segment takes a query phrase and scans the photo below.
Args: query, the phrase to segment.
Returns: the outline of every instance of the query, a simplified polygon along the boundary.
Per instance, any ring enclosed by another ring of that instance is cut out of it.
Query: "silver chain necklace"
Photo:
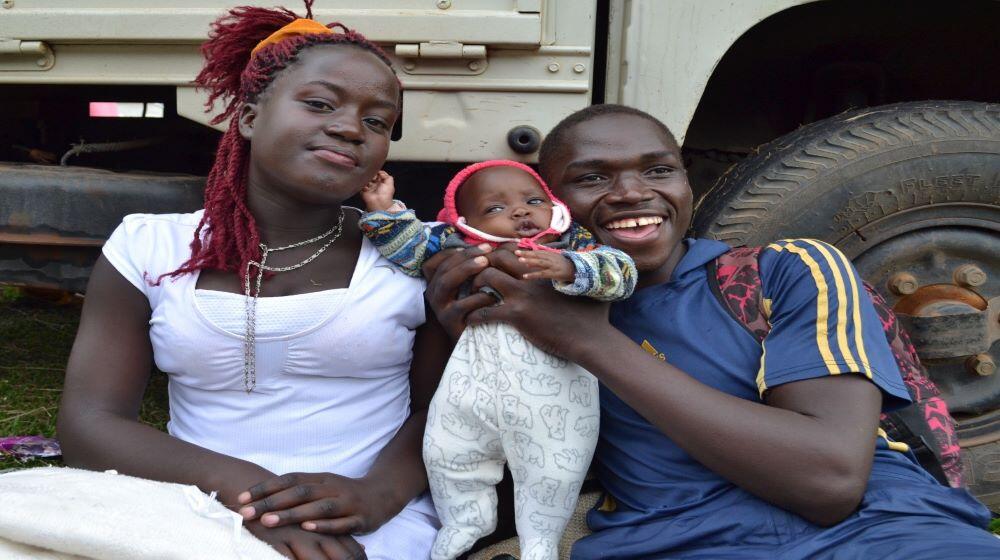
[[[248,395],[256,386],[255,339],[256,309],[264,272],[284,272],[297,269],[313,261],[338,239],[342,232],[344,213],[341,209],[337,224],[321,235],[299,242],[276,248],[269,248],[263,243],[258,244],[262,252],[260,262],[248,261],[244,285],[246,313],[246,319],[244,339],[244,363],[243,374],[244,388]],[[292,265],[281,267],[268,266],[266,262],[269,254],[318,242],[329,237],[329,239],[314,253],[302,261]],[[253,293],[251,293],[251,267],[257,267],[257,274]]]

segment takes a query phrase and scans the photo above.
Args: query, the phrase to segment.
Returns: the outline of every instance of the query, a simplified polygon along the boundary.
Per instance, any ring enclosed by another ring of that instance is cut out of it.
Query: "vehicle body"
[[[643,109],[662,119],[679,139],[696,196],[705,196],[696,225],[698,232],[736,243],[761,243],[778,236],[813,236],[838,245],[904,316],[930,371],[960,423],[969,483],[982,500],[1000,510],[1000,375],[994,375],[1000,351],[1000,110],[995,103],[1000,95],[1000,3],[994,0],[877,2],[849,0],[380,0],[317,0],[314,15],[320,21],[342,21],[385,47],[404,85],[402,136],[391,148],[388,169],[398,177],[401,196],[423,216],[433,216],[448,177],[461,163],[497,157],[533,162],[539,141],[559,119],[591,103],[617,102]],[[125,213],[194,210],[218,137],[204,110],[205,95],[190,86],[202,63],[198,49],[212,21],[234,2],[223,0],[176,0],[170,4],[136,0],[4,0],[0,5],[0,162],[0,196],[0,281],[82,290],[99,246]],[[139,103],[139,113],[163,117],[91,118],[90,102]],[[272,6],[273,0],[244,0],[235,4]],[[72,165],[35,164],[60,159]]]

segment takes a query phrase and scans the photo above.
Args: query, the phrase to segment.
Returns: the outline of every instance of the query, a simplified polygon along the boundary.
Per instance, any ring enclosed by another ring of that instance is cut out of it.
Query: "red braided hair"
[[[343,33],[299,35],[265,46],[252,57],[250,52],[258,43],[297,18],[293,12],[283,8],[272,9],[243,6],[231,10],[212,24],[208,40],[200,47],[206,63],[194,82],[209,92],[208,110],[221,98],[227,105],[211,122],[217,124],[229,119],[229,125],[220,142],[213,165],[206,179],[204,213],[190,245],[192,256],[175,271],[159,276],[154,285],[158,285],[164,276],[174,277],[204,269],[238,272],[242,284],[246,279],[248,262],[261,260],[260,235],[254,218],[246,204],[247,173],[249,160],[249,142],[239,134],[238,114],[244,103],[255,102],[281,72],[295,63],[300,52],[316,45],[346,44],[372,52],[392,70],[391,63],[383,51],[359,33],[337,22],[327,26],[332,29],[340,28]],[[310,19],[313,0],[306,0],[306,16]]]

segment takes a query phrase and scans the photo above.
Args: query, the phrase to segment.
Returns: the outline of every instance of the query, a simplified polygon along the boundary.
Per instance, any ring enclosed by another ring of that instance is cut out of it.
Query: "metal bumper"
[[[82,167],[63,167],[0,163],[0,282],[61,289],[77,292],[84,292],[90,272],[103,244],[125,215],[133,213],[193,212],[202,206],[204,177],[128,172],[121,173]]]

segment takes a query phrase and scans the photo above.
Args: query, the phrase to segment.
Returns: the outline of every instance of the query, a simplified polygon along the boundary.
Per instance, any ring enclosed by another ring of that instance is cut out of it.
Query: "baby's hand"
[[[386,172],[380,170],[372,180],[361,189],[361,197],[368,211],[389,211],[393,209],[394,203],[394,178]]]
[[[523,279],[548,279],[563,282],[575,282],[575,268],[571,260],[559,253],[540,250],[516,250],[515,254],[520,261],[534,270],[523,275]]]

